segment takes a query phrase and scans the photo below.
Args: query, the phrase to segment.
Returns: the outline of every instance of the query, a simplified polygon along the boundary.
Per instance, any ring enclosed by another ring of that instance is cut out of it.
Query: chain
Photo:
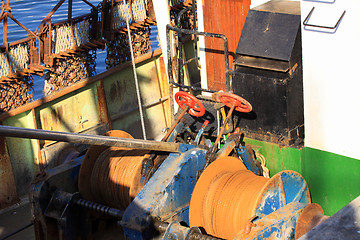
[[[75,55],[71,56],[64,59],[56,59],[54,64],[46,74],[45,81],[44,94],[47,95],[60,90],[73,84],[80,81],[92,76],[96,74],[96,52],[97,51],[93,50],[91,55],[91,52],[83,52],[81,56]]]
[[[34,84],[33,78],[30,74],[30,76],[25,76],[22,78],[11,81],[2,82],[0,85],[0,112],[8,111],[27,103],[31,102],[33,98],[34,92],[33,86]]]
[[[107,56],[105,62],[106,62],[107,70],[115,66],[126,62],[131,61],[131,56],[130,49],[128,41],[127,33],[116,34],[114,41],[110,42],[107,46]],[[133,47],[135,57],[142,55],[148,52],[150,48],[150,27],[146,27],[144,28],[131,31],[131,36]]]

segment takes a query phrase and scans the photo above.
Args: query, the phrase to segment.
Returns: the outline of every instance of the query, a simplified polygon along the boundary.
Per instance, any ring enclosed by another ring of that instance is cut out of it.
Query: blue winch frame
[[[189,226],[189,204],[193,190],[197,181],[198,172],[202,170],[206,162],[205,156],[207,151],[189,144],[180,144],[179,153],[171,153],[164,161],[132,202],[126,209],[119,224],[123,227],[125,236],[129,239],[135,239],[150,238],[151,233],[149,228],[155,219],[169,224],[162,239],[167,239],[174,235],[188,237],[190,227],[198,229],[197,226]],[[263,189],[264,193],[255,212],[256,218],[253,222],[257,225],[245,239],[259,239],[263,237],[275,235],[284,239],[293,239],[298,217],[302,211],[310,202],[310,194],[306,183],[300,174],[293,171],[282,171],[271,178]],[[32,186],[32,199],[41,199],[49,188],[57,188],[76,193],[76,180],[82,160],[78,158],[48,171],[45,176]],[[39,204],[34,207],[33,211],[46,213],[46,207]],[[236,239],[244,239],[240,232]]]

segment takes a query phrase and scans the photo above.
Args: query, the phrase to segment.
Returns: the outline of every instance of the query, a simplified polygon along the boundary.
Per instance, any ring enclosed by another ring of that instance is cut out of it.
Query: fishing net
[[[126,62],[131,61],[131,55],[129,43],[128,34],[126,33],[116,35],[114,40],[107,44],[107,56],[105,61],[107,70],[118,65]],[[148,52],[150,48],[150,27],[148,27],[143,29],[139,29],[131,31],[131,41],[133,46],[134,56],[135,57],[142,55]]]
[[[126,19],[129,19],[129,24],[136,22],[139,23],[143,23],[148,17],[149,13],[149,1],[139,0],[131,1],[131,8],[129,7],[128,0],[126,4],[123,2],[119,2],[114,6],[113,23],[113,28],[120,31],[116,34],[111,42],[107,44],[107,56],[105,61],[107,69],[113,68],[117,65],[130,61],[131,61],[131,55],[129,42],[127,30]],[[151,26],[143,24],[145,25],[137,25],[136,29],[131,29],[131,39],[134,56],[135,57],[142,55],[146,53],[150,50],[150,42]]]
[[[91,24],[91,19],[84,19],[81,21],[77,21],[72,24],[68,22],[58,26],[55,26],[51,33],[52,39],[52,52],[58,54],[61,52],[65,52],[69,49],[73,49],[74,47],[78,47],[82,44],[85,44],[91,40],[91,36],[90,32],[93,27]]]
[[[0,83],[0,112],[3,112],[11,110],[24,104],[28,103],[32,100],[34,93],[33,85],[34,85],[32,76],[24,76],[24,77],[10,81],[4,81]]]
[[[129,0],[125,5],[125,2],[121,2],[117,3],[114,7],[113,14],[113,29],[118,29],[126,27],[126,19],[129,19],[129,23],[136,22],[144,21],[148,16],[147,11],[148,13],[148,1],[146,0],[135,0],[131,1],[131,9],[128,4]]]
[[[4,51],[0,52],[0,76],[7,76],[11,73],[11,69],[13,69],[13,72],[20,71],[24,70],[22,69],[28,68],[29,60],[29,45],[26,41],[25,43],[14,45],[9,47],[9,56],[10,64],[9,66],[9,62],[7,59],[6,52]]]
[[[184,9],[187,6],[192,4],[192,1],[186,0],[188,1],[180,0],[175,1],[173,0],[172,3],[170,11],[170,19],[172,26],[176,26],[185,29],[196,29],[197,26],[195,26],[194,18],[192,10],[190,9],[181,15],[180,19],[180,27],[178,23],[178,18],[180,11]]]
[[[44,94],[47,95],[60,90],[71,85],[94,75],[96,71],[96,51],[92,51],[88,52],[84,52],[79,55],[74,55],[69,57],[63,58],[59,58],[54,60],[54,64],[45,75],[45,79]]]

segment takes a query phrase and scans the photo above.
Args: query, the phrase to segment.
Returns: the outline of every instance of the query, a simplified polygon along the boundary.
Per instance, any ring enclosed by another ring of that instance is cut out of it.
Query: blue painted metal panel
[[[241,145],[238,149],[237,147],[237,151],[243,161],[243,162],[247,169],[251,171],[256,174],[259,172],[259,168],[256,165],[254,161],[250,158],[249,153],[246,147],[242,146]]]
[[[280,239],[278,240],[294,239],[296,224],[299,217],[301,213],[307,205],[307,204],[296,202],[292,202],[268,215],[262,218],[260,218],[252,222],[256,225],[254,227],[250,228],[250,232],[246,233],[243,230],[237,234],[237,235],[234,239],[252,240],[259,239]]]
[[[283,206],[284,206],[284,202],[282,200],[281,202],[282,193],[279,188],[274,188],[271,193],[267,192],[265,196],[265,199],[264,204],[259,207],[256,213],[257,216],[264,216],[269,214],[277,210]]]
[[[149,215],[165,220],[184,222],[188,223],[188,207],[191,197],[192,192],[195,186],[197,172],[202,169],[205,163],[205,151],[190,145],[183,145],[184,148],[188,148],[188,150],[182,153],[171,153],[167,159],[162,164],[125,211],[122,221],[124,228],[124,233],[128,239],[137,239],[146,238],[146,227],[150,220]]]
[[[180,122],[179,125],[178,123],[174,129],[173,133],[172,133],[167,141],[170,142],[174,142],[175,138],[184,126],[184,123]]]
[[[300,174],[296,173],[297,172],[287,170],[279,173],[272,177],[262,190],[263,195],[255,212],[256,215],[262,217],[271,213],[275,211],[289,203],[293,202],[310,203],[310,196],[308,188],[305,181]]]
[[[308,203],[310,199],[309,198],[309,190],[305,181],[299,174],[290,173],[286,172],[282,172],[281,175],[281,179],[283,183],[284,190],[287,202],[299,201],[300,202],[304,203]]]

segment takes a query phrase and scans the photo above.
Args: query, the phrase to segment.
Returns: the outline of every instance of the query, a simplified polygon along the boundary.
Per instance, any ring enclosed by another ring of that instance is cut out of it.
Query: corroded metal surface
[[[188,29],[196,29],[197,27],[195,22],[194,21],[193,11],[188,11],[184,14],[181,14],[180,18],[180,22],[178,22],[180,13],[182,10],[192,6],[192,0],[184,0],[186,1],[182,1],[175,2],[177,1],[172,1],[170,9],[170,20],[172,25],[175,26],[180,26],[181,28]]]
[[[196,183],[195,179],[197,171],[201,169],[205,162],[205,151],[186,144],[187,151],[180,154],[170,154],[150,179],[125,211],[122,221],[124,222],[125,226],[134,229],[140,229],[148,223],[149,218],[149,214],[162,220],[167,222],[176,221],[188,223],[188,205],[191,197],[191,193]],[[128,229],[124,229],[126,237],[130,239],[140,239],[141,232],[135,232]]]
[[[310,203],[312,204],[307,205],[300,215],[296,225],[295,234],[295,239],[299,238],[303,235],[328,218],[330,217],[326,216],[325,217],[323,210],[320,205],[315,203]]]
[[[19,201],[19,198],[17,194],[16,187],[9,155],[8,155],[6,147],[5,139],[4,137],[0,137],[0,182],[4,184],[0,184],[0,209],[7,207]]]
[[[98,82],[97,87],[97,100],[99,112],[99,117],[101,122],[103,122],[107,124],[109,129],[112,129],[112,125],[108,110],[104,88],[104,84],[103,80],[102,80]]]
[[[324,221],[299,238],[301,240],[315,239],[319,240],[334,239],[359,239],[360,233],[360,195],[328,219]]]
[[[299,216],[307,205],[302,203],[296,202],[292,202],[281,208],[271,213],[263,218],[256,218],[250,221],[245,229],[240,231],[235,237],[234,240],[251,240],[258,239],[281,240],[288,240],[293,239],[296,224]]]
[[[61,100],[55,103],[47,105],[43,105],[39,110],[40,128],[44,130],[58,131],[75,132],[80,132],[95,126],[101,122],[98,110],[99,106],[96,99],[97,90],[95,84],[90,87],[85,88],[74,96],[70,96]],[[45,141],[45,145],[51,142],[49,141]]]

